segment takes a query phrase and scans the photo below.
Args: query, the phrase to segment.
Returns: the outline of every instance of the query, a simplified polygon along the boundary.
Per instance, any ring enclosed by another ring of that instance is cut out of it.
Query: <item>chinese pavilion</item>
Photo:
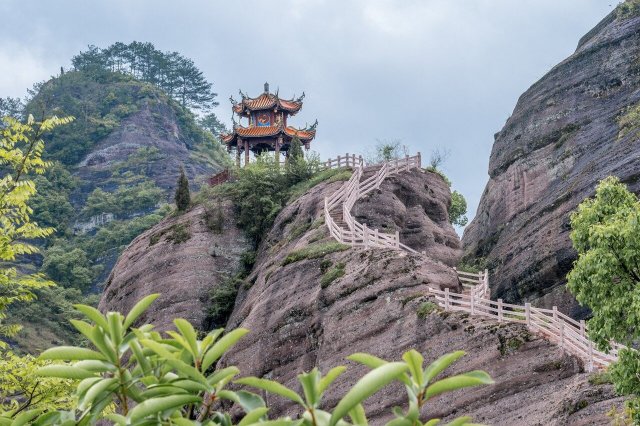
[[[288,117],[296,114],[302,107],[302,101],[305,95],[289,100],[281,99],[277,93],[270,93],[268,83],[264,84],[264,93],[255,98],[250,98],[240,91],[242,99],[239,103],[231,97],[234,127],[231,133],[221,135],[222,140],[226,145],[229,152],[235,149],[237,166],[240,166],[241,152],[244,152],[245,160],[245,165],[249,163],[249,153],[259,154],[266,151],[274,151],[278,163],[281,150],[287,155],[292,139],[297,137],[308,151],[310,144],[316,133],[317,119],[314,124],[303,129],[297,129],[287,124]],[[248,122],[247,126],[243,126],[241,121],[246,118]],[[236,122],[235,117],[236,113],[239,118],[240,123]]]

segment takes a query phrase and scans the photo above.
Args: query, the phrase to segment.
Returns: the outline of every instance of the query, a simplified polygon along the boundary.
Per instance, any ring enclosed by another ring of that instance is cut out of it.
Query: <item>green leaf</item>
[[[48,377],[56,377],[60,378],[81,380],[86,378],[95,377],[94,373],[71,366],[63,365],[51,365],[47,366],[41,367],[36,370],[36,374],[39,376]]]
[[[365,410],[361,404],[358,404],[352,409],[348,413],[351,420],[354,425],[363,426],[368,426],[368,422],[366,416]]]
[[[493,384],[494,382],[486,372],[477,370],[474,371],[454,376],[443,379],[436,382],[427,387],[425,395],[426,395],[427,399],[445,392],[451,391],[467,387],[489,384]]]
[[[161,294],[157,293],[156,294],[152,294],[145,297],[136,303],[136,305],[130,310],[125,319],[123,326],[124,330],[127,330],[135,321],[141,314],[145,312],[148,308]]]
[[[425,369],[423,377],[423,383],[428,383],[435,377],[447,368],[454,362],[458,359],[466,354],[464,351],[454,351],[456,352],[449,353],[442,356],[432,363]]]
[[[30,410],[22,413],[15,417],[12,423],[11,421],[11,426],[22,426],[30,424],[37,417],[42,413],[43,409],[33,409],[35,410]]]
[[[87,391],[82,399],[82,402],[78,405],[78,409],[82,411],[92,404],[96,397],[100,396],[104,392],[109,391],[109,388],[117,389],[118,382],[118,378],[110,378],[108,379],[103,379],[96,383],[91,386]]]
[[[202,360],[202,370],[205,371],[226,352],[228,348],[235,344],[238,340],[249,332],[249,330],[243,328],[239,328],[230,332],[224,336],[207,351]]]
[[[324,376],[320,381],[318,390],[322,395],[328,387],[342,374],[346,371],[346,367],[342,366],[337,366],[330,370],[325,377]]]
[[[241,384],[258,388],[284,397],[303,406],[305,405],[303,400],[297,393],[281,384],[274,381],[252,377],[245,377],[235,381],[235,383]]]
[[[376,368],[388,363],[389,362],[382,359],[372,355],[365,353],[356,353],[347,357],[348,360],[351,360],[372,368]]]
[[[232,366],[217,371],[211,375],[207,379],[208,383],[213,386],[217,385],[220,382],[222,382],[238,374],[241,371],[236,367]]]
[[[74,305],[75,309],[79,311],[84,314],[87,318],[91,320],[97,325],[102,328],[106,331],[109,329],[107,321],[105,317],[96,309],[90,306],[81,304]]]
[[[249,413],[239,422],[237,426],[245,426],[250,425],[259,421],[268,412],[268,408],[264,407],[259,407],[249,412]]]
[[[374,369],[361,378],[347,393],[339,402],[335,408],[330,421],[330,426],[334,425],[348,413],[352,409],[392,381],[396,379],[407,371],[408,367],[404,363],[392,362],[383,365]]]
[[[105,361],[106,357],[100,353],[89,349],[77,347],[65,346],[61,346],[55,347],[46,350],[40,354],[39,359],[56,360],[61,360],[65,361],[72,360],[100,360]]]
[[[191,349],[190,351],[195,359],[197,359],[199,351],[198,352],[197,335],[192,325],[187,321],[183,319],[179,318],[173,321],[176,326],[180,332],[187,342]],[[204,367],[203,371],[207,369]]]
[[[463,417],[459,417],[448,423],[444,426],[472,426],[469,422],[472,420],[471,417],[465,416]]]
[[[319,403],[319,396],[317,390],[319,379],[320,374],[317,368],[314,368],[311,372],[298,375],[298,379],[302,386],[304,395],[307,403],[309,407],[316,407]]]
[[[411,375],[418,386],[422,386],[424,378],[423,377],[422,365],[424,361],[424,359],[420,353],[413,349],[404,353],[402,357],[409,367]]]
[[[439,422],[440,424],[440,419],[436,418],[428,421],[423,425],[426,426],[436,426]]]
[[[385,424],[385,426],[412,426],[415,424],[412,421],[404,418],[396,418],[392,420]]]
[[[123,337],[122,318],[122,314],[115,312],[109,312],[107,315],[107,321],[109,326],[108,330],[109,332],[109,336],[115,347],[118,348],[122,342]]]
[[[202,401],[200,397],[189,395],[174,395],[170,396],[155,398],[144,401],[133,408],[130,412],[128,417],[132,420],[135,421],[142,419],[148,416],[157,414],[170,409],[175,409],[187,404],[198,403]]]
[[[120,426],[125,426],[126,424],[126,417],[123,416],[119,414],[113,413],[104,416],[105,418],[106,419],[111,421]]]

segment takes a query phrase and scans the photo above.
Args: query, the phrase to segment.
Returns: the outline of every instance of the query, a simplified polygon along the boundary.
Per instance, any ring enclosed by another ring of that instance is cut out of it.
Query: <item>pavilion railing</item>
[[[322,163],[323,167],[328,169],[332,169],[346,167],[355,167],[359,164],[364,164],[364,161],[361,155],[357,156],[354,154],[350,154],[348,153],[344,156],[338,155],[336,158],[328,160]]]

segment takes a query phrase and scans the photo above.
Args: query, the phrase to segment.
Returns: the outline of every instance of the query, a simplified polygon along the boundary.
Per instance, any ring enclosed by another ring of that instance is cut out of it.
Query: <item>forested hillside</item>
[[[215,94],[193,62],[177,54],[159,52],[151,44],[131,43],[145,48],[141,51],[131,48],[129,59],[137,64],[143,54],[152,53],[155,79],[121,66],[113,67],[111,57],[115,47],[120,53],[126,45],[118,43],[106,49],[91,48],[72,59],[75,68],[34,86],[25,105],[11,99],[3,100],[3,110],[18,116],[48,117],[53,115],[75,117],[74,121],[46,135],[44,158],[54,163],[44,174],[36,177],[37,195],[29,202],[34,211],[33,217],[41,226],[54,227],[57,232],[42,244],[42,255],[25,259],[24,268],[38,269],[64,288],[41,290],[37,302],[13,312],[26,327],[16,338],[18,346],[27,351],[33,351],[72,337],[67,319],[73,302],[95,303],[104,281],[123,248],[135,237],[161,220],[172,209],[169,205],[182,166],[195,189],[204,177],[224,167],[228,161],[226,153],[211,131],[205,129],[199,122],[218,123],[210,109],[215,105]],[[172,87],[165,82],[169,79],[182,82],[180,86]],[[202,119],[198,120],[192,109],[202,110]],[[174,72],[182,72],[180,79]]]

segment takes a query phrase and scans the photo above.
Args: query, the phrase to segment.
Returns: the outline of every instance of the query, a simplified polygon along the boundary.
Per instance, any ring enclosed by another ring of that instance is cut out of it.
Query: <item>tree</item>
[[[377,164],[382,162],[386,162],[398,159],[407,152],[407,147],[402,144],[400,139],[377,139],[377,143],[374,149],[374,153],[367,156],[367,162],[371,164]]]
[[[17,98],[5,97],[7,98],[0,98],[0,117],[10,117],[19,120],[21,119],[24,111],[24,104],[21,99]]]
[[[198,119],[198,124],[205,129],[208,130],[217,138],[223,133],[227,133],[228,130],[224,123],[222,123],[214,113],[209,113]]]
[[[200,340],[192,325],[184,319],[173,320],[177,331],[169,331],[166,337],[155,331],[150,323],[133,328],[135,323],[159,295],[155,294],[141,299],[126,316],[117,312],[102,314],[90,306],[76,305],[77,309],[85,315],[87,321],[72,320],[73,324],[91,342],[89,347],[54,347],[42,353],[39,359],[49,361],[64,361],[68,363],[41,367],[36,373],[43,377],[81,380],[75,394],[77,405],[70,410],[51,411],[44,414],[34,410],[24,413],[25,423],[35,420],[39,424],[94,424],[102,418],[119,425],[232,425],[230,412],[245,413],[239,425],[257,425],[269,420],[265,399],[245,388],[252,388],[287,399],[293,403],[297,412],[296,419],[280,418],[268,423],[286,426],[344,426],[368,424],[362,403],[392,382],[404,383],[407,394],[406,412],[399,408],[394,409],[395,419],[387,425],[434,426],[440,424],[439,418],[425,422],[420,419],[430,399],[449,391],[494,383],[485,371],[471,371],[436,380],[440,374],[465,354],[462,350],[445,354],[426,367],[421,354],[414,350],[403,353],[402,361],[390,362],[365,353],[352,354],[349,359],[371,369],[339,400],[332,411],[328,411],[322,401],[324,393],[347,368],[342,366],[335,367],[323,375],[318,368],[297,376],[303,392],[297,392],[275,381],[254,377],[236,378],[241,371],[235,366],[215,367],[216,362],[247,333],[247,329],[234,329],[223,335],[223,329],[213,330]],[[448,424],[452,426],[468,424],[471,418],[461,417]]]
[[[178,180],[175,195],[175,200],[178,211],[186,211],[190,205],[191,201],[189,187],[189,183],[187,178],[185,174],[184,168],[181,168],[181,173]]]
[[[632,347],[640,338],[640,201],[616,177],[608,177],[598,184],[594,198],[583,201],[571,216],[571,240],[579,255],[572,270],[568,275],[568,287],[580,303],[591,308],[594,316],[589,320],[589,335],[601,350],[609,350],[611,340]],[[634,349],[620,350],[620,360],[612,367],[612,377],[618,391],[636,397],[630,401],[631,413],[636,423],[640,421],[640,353]]]
[[[53,117],[37,123],[31,115],[28,121],[23,124],[11,118],[4,118],[4,126],[0,131],[0,165],[6,173],[0,180],[0,260],[4,262],[15,262],[18,256],[38,253],[37,247],[27,241],[45,237],[53,233],[53,228],[43,228],[31,220],[32,209],[27,204],[36,192],[34,182],[29,179],[33,174],[42,174],[50,164],[41,159],[45,143],[41,139],[43,133],[51,130],[61,124],[69,123],[72,119]],[[6,317],[5,308],[15,302],[32,300],[35,296],[32,290],[53,285],[53,283],[40,274],[23,273],[14,266],[0,268],[0,336],[11,336],[21,328],[17,325],[3,323]],[[0,348],[5,347],[4,343],[0,340]]]
[[[463,195],[457,191],[454,190],[451,194],[451,204],[449,210],[449,219],[452,224],[456,226],[466,226],[468,222],[468,219],[466,215],[467,211],[467,203]]]
[[[294,137],[291,142],[288,153],[285,169],[285,175],[289,185],[293,185],[309,178],[312,173],[305,159],[300,138]]]
[[[434,170],[432,171],[438,170],[441,165],[449,158],[450,154],[449,150],[445,149],[435,148],[431,153],[429,164],[429,169]]]

